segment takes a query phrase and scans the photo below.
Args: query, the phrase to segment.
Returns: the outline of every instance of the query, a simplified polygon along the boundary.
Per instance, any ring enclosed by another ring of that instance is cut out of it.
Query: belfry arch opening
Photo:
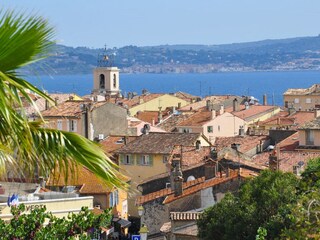
[[[101,89],[105,89],[105,75],[104,74],[100,74],[99,79],[99,88]]]

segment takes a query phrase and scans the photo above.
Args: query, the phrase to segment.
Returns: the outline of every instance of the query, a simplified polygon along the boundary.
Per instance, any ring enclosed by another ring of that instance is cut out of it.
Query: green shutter
[[[153,166],[153,155],[149,155],[150,166]]]
[[[119,155],[120,163],[124,164],[124,154],[121,154]]]
[[[135,155],[135,159],[136,165],[141,165],[140,158],[142,156],[135,154],[134,157]]]

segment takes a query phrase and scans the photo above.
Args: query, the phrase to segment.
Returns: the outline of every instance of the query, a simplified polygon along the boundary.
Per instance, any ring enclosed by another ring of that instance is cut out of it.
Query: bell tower
[[[113,67],[113,60],[114,56],[113,54],[111,58],[107,55],[106,46],[103,53],[98,55],[98,62],[97,66],[93,71],[93,79],[94,83],[93,90],[93,94],[114,97],[119,95],[120,93],[119,78],[119,70],[117,67]]]

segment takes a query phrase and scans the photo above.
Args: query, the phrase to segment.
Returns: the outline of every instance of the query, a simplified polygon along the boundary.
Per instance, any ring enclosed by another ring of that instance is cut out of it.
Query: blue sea
[[[197,74],[120,74],[120,87],[123,94],[130,92],[136,92],[141,95],[142,89],[146,89],[150,92],[155,93],[171,93],[181,91],[203,97],[207,95],[215,95],[228,94],[253,96],[262,101],[263,94],[267,94],[268,104],[283,105],[282,94],[289,88],[305,88],[309,87],[313,84],[320,82],[320,71],[291,71],[289,72],[243,72],[221,73]],[[68,93],[72,92],[82,96],[91,93],[93,86],[93,74],[87,74],[85,75],[65,75],[49,76],[27,77],[27,79],[41,89],[46,90],[50,93]]]

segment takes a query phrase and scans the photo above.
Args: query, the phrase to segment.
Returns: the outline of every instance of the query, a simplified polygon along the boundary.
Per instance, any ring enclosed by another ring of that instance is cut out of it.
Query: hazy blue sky
[[[320,34],[320,0],[200,0],[196,1],[182,0],[113,0],[1,0],[1,7],[36,13],[49,19],[50,23],[56,28],[56,38],[59,43],[69,46],[83,46],[101,48],[105,43],[109,47],[121,47],[127,45],[147,46],[165,44],[217,44],[252,41],[268,39],[276,39],[303,36],[314,36]]]

